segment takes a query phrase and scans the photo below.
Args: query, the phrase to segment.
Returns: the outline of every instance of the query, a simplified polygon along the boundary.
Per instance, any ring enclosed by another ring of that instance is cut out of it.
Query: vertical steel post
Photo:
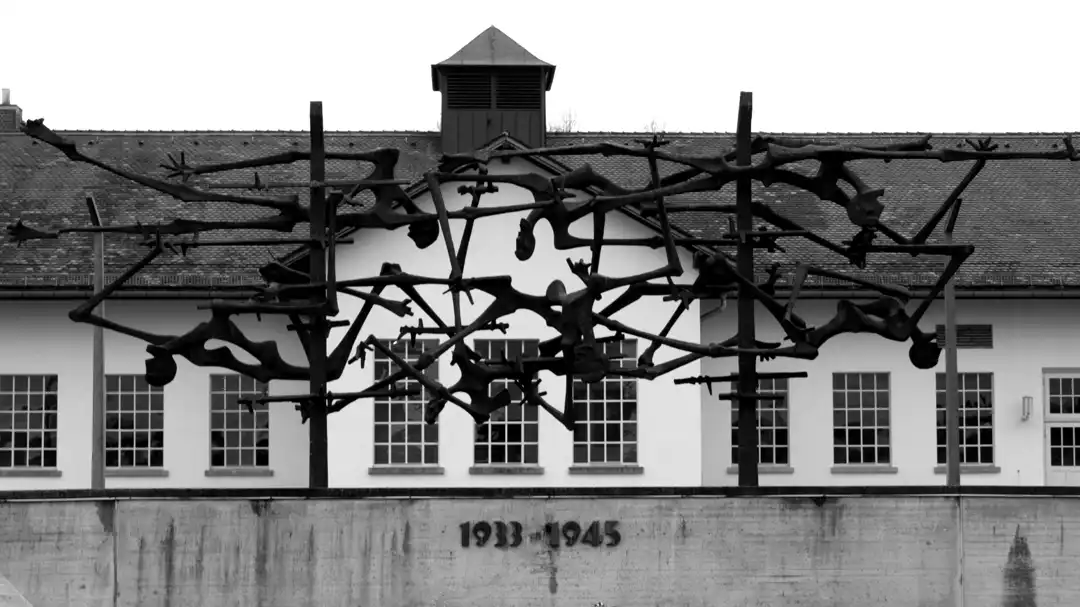
[[[752,397],[757,391],[756,355],[741,352],[738,356],[738,380],[737,385],[738,401],[738,482],[741,487],[758,487],[758,442],[757,401]],[[737,259],[737,270],[746,280],[754,281],[754,248],[752,240],[747,234],[752,231],[751,180],[746,177],[739,177],[737,181],[736,199]],[[752,92],[742,92],[740,98],[736,142],[736,163],[741,166],[749,165],[751,161],[750,143],[752,111]],[[738,289],[738,346],[743,349],[753,349],[756,340],[755,323],[755,299],[748,289]]]
[[[310,315],[309,329],[310,345],[309,357],[311,406],[309,420],[309,488],[324,488],[328,487],[327,409],[326,396],[328,323],[325,309]],[[310,105],[310,141],[311,145],[310,168],[310,236],[312,240],[309,271],[311,283],[325,283],[327,278],[326,265],[327,245],[327,218],[325,182],[325,155],[322,102],[313,101]],[[322,302],[328,301],[327,292],[315,296]]]
[[[105,368],[104,329],[100,326],[94,325],[92,337],[92,383],[91,464],[91,490],[101,490],[105,488],[104,442],[105,420]],[[96,231],[93,235],[93,289],[96,294],[104,289],[104,234]],[[102,224],[95,200],[92,196],[87,196],[86,201],[90,215],[92,225],[99,228]],[[101,302],[96,309],[98,315],[105,317],[105,302]]]
[[[946,398],[946,483],[948,488],[960,488],[960,449],[959,406],[956,329],[956,308],[954,280],[950,278],[944,288],[945,326]],[[952,244],[952,234],[956,216],[955,211],[945,227],[945,244]],[[954,211],[959,208],[959,200],[954,206]]]

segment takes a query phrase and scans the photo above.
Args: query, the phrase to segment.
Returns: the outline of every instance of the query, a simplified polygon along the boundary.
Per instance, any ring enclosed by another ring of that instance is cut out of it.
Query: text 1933
[[[570,521],[562,523],[554,522],[546,523],[541,532],[529,534],[530,539],[541,539],[555,549],[560,546],[572,547],[578,543],[594,547],[606,546],[611,548],[620,544],[621,538],[617,521],[583,523]],[[515,548],[523,543],[525,537],[523,525],[516,521],[480,521],[460,523],[461,543],[462,547],[483,547],[490,544],[496,548]]]

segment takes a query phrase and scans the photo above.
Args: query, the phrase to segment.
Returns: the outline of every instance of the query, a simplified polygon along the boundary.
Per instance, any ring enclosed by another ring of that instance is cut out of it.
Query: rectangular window
[[[210,424],[211,444],[211,467],[216,468],[268,467],[270,444],[269,412],[267,403],[254,404],[254,413],[237,401],[242,398],[254,398],[268,394],[268,385],[247,376],[238,374],[211,375],[211,420]]]
[[[164,445],[164,412],[162,388],[150,386],[143,375],[106,375],[105,429],[105,467],[113,469],[139,469],[163,467]]]
[[[1062,376],[1049,378],[1048,385],[1048,394],[1049,398],[1048,415],[1056,417],[1063,416],[1073,416],[1080,415],[1080,377],[1072,377]]]
[[[577,379],[574,384],[574,399],[578,418],[574,432],[573,460],[575,464],[634,464],[638,463],[637,450],[637,382],[635,378],[609,376],[598,382],[589,384]],[[605,353],[620,369],[635,369],[637,356],[636,340],[624,340],[620,342],[607,342],[602,345]]]
[[[476,427],[474,449],[474,461],[476,465],[493,464],[538,464],[538,435],[539,427],[537,406],[522,406],[522,392],[515,382],[507,380],[496,380],[490,384],[488,396],[492,397],[506,390],[510,395],[510,404],[506,407],[493,412],[489,421]],[[475,350],[486,361],[497,361],[504,358],[511,361],[538,356],[538,340],[523,340],[506,339],[502,340],[475,340]]]
[[[1080,425],[1072,424],[1057,424],[1049,426],[1050,436],[1049,448],[1050,452],[1050,464],[1051,468],[1074,467],[1080,466]]]
[[[426,404],[431,397],[426,387],[418,395],[374,399],[374,465],[438,465],[438,423],[428,424],[424,421]],[[424,352],[435,350],[438,346],[438,340],[417,340],[414,345],[408,340],[383,340],[384,344],[408,363],[414,364]],[[374,356],[374,375],[377,382],[397,371],[397,367],[390,358],[377,351]],[[408,377],[396,384],[407,390],[421,387],[415,379]],[[434,380],[438,380],[438,362],[425,369],[424,374]]]
[[[834,463],[838,465],[853,464],[890,464],[891,458],[889,373],[834,373],[833,381],[834,435]]]
[[[2,375],[0,379],[0,468],[54,468],[57,464],[57,424],[58,406],[57,395],[58,375]]]
[[[958,373],[960,452],[960,463],[965,464],[994,464],[993,430],[993,376],[989,373]],[[946,374],[938,373],[936,377],[937,463],[943,465],[947,463],[946,450],[947,435],[946,418]]]
[[[1062,469],[1080,467],[1080,405],[1080,376],[1060,374],[1046,377],[1045,387],[1046,393],[1046,423],[1049,439],[1047,447],[1049,454],[1049,473],[1055,476],[1048,476],[1047,485],[1063,485],[1069,482],[1061,473],[1072,472]]]
[[[757,402],[758,414],[758,427],[759,463],[770,465],[789,465],[789,437],[788,414],[788,379],[761,379],[758,383],[758,393],[783,395],[783,400],[762,400]],[[738,401],[732,401],[731,441],[732,465],[738,465]]]

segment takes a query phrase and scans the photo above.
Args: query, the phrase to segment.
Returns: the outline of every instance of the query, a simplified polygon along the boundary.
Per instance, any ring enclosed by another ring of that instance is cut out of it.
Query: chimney
[[[433,90],[442,92],[441,137],[443,154],[472,152],[505,132],[531,147],[544,147],[546,131],[546,92],[550,90],[556,67],[539,59],[492,25],[449,59],[431,66]]]
[[[5,133],[20,132],[22,124],[22,115],[21,108],[10,103],[10,90],[5,88],[2,91],[2,97],[0,97],[0,133]]]

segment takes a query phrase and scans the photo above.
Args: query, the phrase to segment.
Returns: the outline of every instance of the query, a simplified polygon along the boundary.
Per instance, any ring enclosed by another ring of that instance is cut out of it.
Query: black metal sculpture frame
[[[206,201],[261,207],[273,213],[251,221],[176,220],[158,225],[91,226],[42,231],[17,221],[6,228],[13,241],[56,238],[66,233],[108,232],[143,235],[149,252],[137,263],[70,313],[69,317],[147,342],[146,381],[162,386],[175,378],[177,355],[198,366],[226,368],[259,380],[309,380],[307,394],[267,396],[247,402],[294,402],[310,426],[310,486],[327,486],[326,417],[361,398],[409,394],[397,382],[410,377],[430,392],[425,419],[433,423],[447,402],[460,406],[480,424],[511,401],[508,391],[490,394],[493,380],[512,380],[522,389],[524,406],[540,406],[570,430],[578,420],[571,384],[622,375],[652,380],[702,358],[738,357],[738,374],[677,379],[676,384],[737,382],[737,389],[718,398],[738,401],[739,485],[757,486],[757,400],[781,398],[758,393],[758,379],[807,377],[803,372],[758,373],[756,361],[784,357],[813,360],[827,340],[844,333],[873,333],[892,341],[908,342],[912,365],[925,370],[936,366],[941,350],[934,333],[922,331],[918,323],[974,247],[926,242],[946,213],[957,213],[963,192],[989,160],[1039,159],[1076,161],[1080,158],[1067,135],[1062,150],[1046,152],[998,152],[990,140],[968,141],[971,150],[933,149],[927,136],[887,146],[863,147],[813,140],[751,136],[751,94],[742,94],[735,150],[717,157],[668,154],[660,137],[639,141],[640,149],[610,143],[446,156],[440,170],[424,175],[436,213],[423,213],[393,176],[399,151],[339,152],[325,150],[321,102],[311,103],[311,149],[230,163],[196,166],[170,156],[165,180],[137,174],[89,156],[37,120],[26,123],[24,133],[56,148],[73,161],[84,162],[185,202]],[[162,254],[210,246],[261,246],[299,243],[310,248],[310,271],[301,272],[276,261],[260,270],[268,285],[249,301],[214,300],[205,306],[211,318],[183,335],[161,335],[126,326],[94,314],[96,307]],[[567,262],[584,286],[573,292],[556,279],[542,296],[515,290],[510,276],[467,277],[463,274],[474,222],[481,218],[523,212],[515,255],[528,260],[535,250],[534,225],[549,222],[556,250],[590,247],[591,261]],[[916,299],[906,287],[873,283],[817,267],[796,263],[788,300],[775,296],[780,266],[770,267],[766,283],[755,282],[754,249],[779,249],[778,238],[805,237],[863,269],[871,252],[947,256],[950,261],[927,296]],[[903,236],[881,221],[883,190],[866,184],[846,163],[864,159],[974,161],[972,168],[915,236]],[[396,230],[404,226],[419,249],[430,247],[442,236],[452,270],[448,278],[413,275],[387,262],[378,276],[338,280],[333,254],[341,228]],[[858,231],[847,242],[835,243],[751,199],[751,182],[787,184],[842,206]],[[624,156],[645,159],[651,178],[645,187],[630,190],[614,184],[586,165],[554,179],[535,174],[489,175],[485,166],[494,159],[584,155]],[[484,360],[466,344],[466,338],[479,331],[507,329],[502,318],[522,309],[534,313],[557,332],[532,358]],[[725,298],[738,294],[738,334],[720,343],[688,343],[667,336],[694,300]],[[411,315],[414,302],[435,325],[403,326],[400,337],[439,333],[448,339],[410,364],[373,336],[359,340],[365,321],[376,306],[402,317]],[[840,300],[835,317],[820,327],[811,326],[794,312],[801,288],[809,275],[845,280],[881,295],[869,304]],[[263,184],[257,178],[245,194],[222,193],[223,186],[188,184],[200,175],[304,161],[310,162],[310,184]],[[240,314],[287,315],[308,359],[305,367],[284,361],[275,342],[252,342],[231,319]],[[398,370],[358,393],[331,393],[326,384],[341,377],[348,364],[376,349],[395,362]],[[602,249],[613,246],[664,248],[664,265],[633,276],[611,277],[599,274]],[[662,332],[655,334],[618,322],[611,317],[640,298],[658,296],[678,303]],[[718,240],[675,237],[668,214],[687,211],[729,213],[730,231]],[[628,206],[658,220],[659,236],[641,239],[605,238],[605,214]],[[624,369],[604,355],[603,342],[632,335],[651,343],[633,369]],[[307,239],[205,240],[201,233],[264,228],[289,233],[304,222],[310,227]],[[331,158],[371,163],[371,173],[361,180],[327,182],[324,163]],[[453,299],[454,323],[449,325],[416,290],[421,285],[446,285]],[[753,308],[758,301],[779,324],[790,344],[757,341]],[[480,208],[481,196],[497,192],[502,183],[530,191],[533,203]],[[736,188],[736,204],[666,202],[679,194],[718,191],[733,182]],[[547,402],[539,387],[539,371],[565,376],[565,401],[561,410]],[[462,376],[447,388],[423,373],[448,351]],[[495,300],[469,324],[462,319],[460,297],[474,291],[486,292]],[[471,195],[471,204],[457,211],[448,210],[440,187],[449,182],[463,182],[458,192]],[[339,293],[365,302],[353,322],[336,321]],[[694,282],[674,283],[684,273],[677,246],[696,246]],[[376,204],[363,211],[339,212],[365,190],[373,193]],[[228,348],[207,349],[206,342],[217,339],[249,353],[259,364],[242,363]],[[286,186],[309,188],[310,204],[304,207],[296,194],[273,196],[265,191]],[[595,231],[590,239],[570,235],[570,224],[591,215]],[[345,337],[328,353],[326,344],[331,326],[349,325]],[[785,167],[801,161],[818,161],[819,169],[813,178]],[[665,346],[683,353],[670,361],[654,363],[655,352]],[[450,220],[467,222],[461,242],[455,246]],[[604,293],[623,292],[599,313],[593,307]],[[410,298],[395,301],[382,297],[387,287],[395,287]],[[661,178],[659,161],[686,168]],[[736,245],[735,258],[717,247]],[[754,229],[755,218],[772,226]],[[615,334],[598,337],[597,326]],[[892,243],[874,244],[880,234]]]

